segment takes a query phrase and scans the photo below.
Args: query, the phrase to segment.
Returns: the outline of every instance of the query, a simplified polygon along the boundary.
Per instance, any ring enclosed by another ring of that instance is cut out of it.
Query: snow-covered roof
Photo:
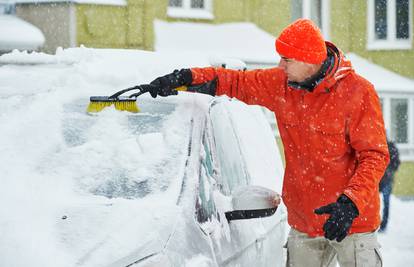
[[[25,50],[34,50],[42,46],[45,42],[45,38],[43,34],[40,29],[29,23],[15,16],[11,15],[0,15],[0,51],[10,51],[14,49]]]
[[[357,73],[365,78],[373,84],[378,92],[405,93],[410,93],[414,94],[414,80],[400,75],[371,62],[366,59],[361,57],[356,54],[352,53],[348,53],[346,57],[351,60],[353,66]]]
[[[216,24],[177,22],[170,23],[163,21],[157,20],[154,22],[155,28],[155,50],[163,52],[176,51],[194,51],[201,52],[210,56],[240,59],[247,63],[272,64],[276,65],[280,58],[276,53],[274,44],[275,38],[270,34],[261,29],[252,23],[238,23]]]
[[[64,3],[68,3],[87,4],[106,5],[124,6],[128,5],[126,0],[17,0],[14,2],[22,4],[39,3],[60,3],[58,2]]]

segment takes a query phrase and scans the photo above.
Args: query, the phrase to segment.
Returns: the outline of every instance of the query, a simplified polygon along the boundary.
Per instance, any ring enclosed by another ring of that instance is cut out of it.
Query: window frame
[[[198,19],[213,20],[214,16],[212,12],[213,4],[213,0],[204,0],[204,7],[203,9],[197,8],[192,8],[191,5],[191,0],[182,0],[183,5],[181,6],[183,7],[173,7],[168,5],[167,10],[167,16],[173,18],[183,18]]]
[[[375,39],[375,0],[368,0],[367,31],[367,39],[366,50],[407,50],[412,48],[413,35],[412,30],[413,32],[413,10],[413,1],[409,0],[409,16],[408,20],[409,30],[408,28],[409,38],[407,39],[397,39],[396,36],[396,0],[387,0],[387,39],[383,40],[379,40]]]
[[[397,122],[392,119],[394,119],[398,120],[397,116],[396,118],[395,116],[399,113],[395,114],[396,110],[395,109],[396,107],[393,108],[393,101],[400,101],[405,102],[403,103],[407,105],[407,113],[404,115],[407,117],[406,132],[404,133],[406,136],[406,142],[400,143],[401,144],[409,144],[410,142],[410,122],[408,118],[410,117],[409,112],[410,99],[405,98],[401,97],[394,97],[390,98],[390,105],[391,111],[390,118],[391,116],[390,124],[391,122],[390,133],[393,140],[397,141],[396,134],[402,132],[397,128],[399,128]],[[393,124],[397,125],[397,127],[393,126]],[[393,131],[396,130],[396,133]]]
[[[382,93],[384,94],[380,94],[380,98],[382,102],[382,109],[385,127],[387,131],[387,135],[391,138],[393,135],[391,125],[392,121],[392,117],[391,100],[394,99],[407,99],[408,104],[407,117],[407,133],[408,143],[397,143],[398,148],[400,149],[402,153],[400,153],[403,160],[414,160],[414,95],[410,94]]]
[[[322,20],[321,31],[323,35],[326,40],[329,40],[330,36],[330,9],[331,3],[330,5],[330,0],[321,0],[321,12]],[[312,0],[302,0],[302,12],[301,16],[302,18],[311,19],[311,3],[315,2]]]

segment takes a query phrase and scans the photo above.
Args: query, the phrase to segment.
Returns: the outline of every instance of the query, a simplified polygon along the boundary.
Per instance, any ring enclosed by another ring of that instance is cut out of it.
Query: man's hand
[[[182,69],[180,70],[175,70],[171,73],[157,78],[150,83],[153,87],[150,91],[151,96],[154,98],[158,95],[163,96],[176,95],[179,93],[174,89],[186,85],[190,85],[192,81],[192,74],[190,69]]]
[[[329,214],[330,216],[325,223],[323,227],[325,234],[325,238],[332,240],[336,239],[337,242],[340,242],[346,237],[353,222],[353,221],[359,214],[358,210],[356,206],[347,196],[342,194],[335,203],[328,204],[317,209],[316,208],[314,212],[319,215],[325,214]]]

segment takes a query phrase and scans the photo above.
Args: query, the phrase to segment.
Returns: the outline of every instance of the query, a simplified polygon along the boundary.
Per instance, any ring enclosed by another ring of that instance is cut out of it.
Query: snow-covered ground
[[[196,66],[206,66],[210,63],[203,55],[161,54],[139,51],[99,50],[83,48],[58,50],[56,55],[30,54],[16,52],[0,56],[0,202],[0,266],[63,266],[74,266],[73,259],[61,249],[65,240],[57,239],[56,226],[61,221],[64,214],[62,208],[76,201],[84,192],[79,191],[79,180],[74,179],[80,171],[91,180],[80,181],[92,186],[95,182],[95,169],[81,162],[95,163],[99,160],[108,160],[105,154],[107,152],[122,156],[122,161],[114,163],[128,171],[137,171],[128,155],[137,155],[135,150],[119,151],[114,143],[102,148],[103,143],[97,143],[102,149],[95,150],[93,154],[68,146],[61,131],[75,131],[70,134],[84,133],[79,139],[86,140],[90,146],[94,147],[93,135],[111,140],[120,145],[126,144],[133,134],[116,130],[124,127],[126,122],[117,120],[117,114],[109,115],[107,122],[112,135],[105,136],[105,126],[94,126],[86,133],[84,128],[72,129],[65,128],[62,124],[68,104],[83,99],[80,103],[87,104],[89,95],[105,95],[122,88],[141,83],[145,83],[176,68]],[[405,201],[392,197],[389,228],[385,234],[379,234],[385,267],[414,266],[414,201]],[[205,262],[201,256],[188,261],[188,266],[202,266]],[[82,127],[91,127],[86,120]],[[106,170],[97,170],[102,173]]]
[[[414,200],[402,200],[391,195],[390,215],[386,233],[379,233],[379,241],[382,247],[381,250],[383,257],[385,267],[410,266],[414,266],[414,223],[413,225],[414,217]]]

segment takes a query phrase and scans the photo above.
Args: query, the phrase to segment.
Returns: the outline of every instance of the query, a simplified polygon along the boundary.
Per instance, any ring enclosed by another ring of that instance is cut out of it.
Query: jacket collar
[[[321,71],[303,84],[299,83],[294,83],[288,82],[288,86],[294,89],[299,90],[297,89],[304,90],[315,93],[329,93],[336,82],[346,77],[350,73],[354,71],[351,63],[335,45],[327,41],[326,43],[328,51],[328,57],[326,61],[322,66]]]

